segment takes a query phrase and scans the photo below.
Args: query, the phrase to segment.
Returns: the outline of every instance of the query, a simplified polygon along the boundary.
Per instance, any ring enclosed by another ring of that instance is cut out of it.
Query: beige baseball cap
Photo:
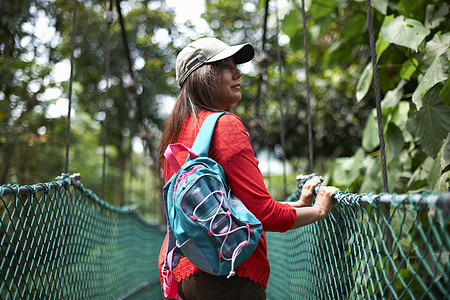
[[[196,69],[205,64],[222,60],[231,57],[233,57],[236,64],[244,63],[250,61],[254,56],[254,47],[249,43],[231,46],[215,38],[202,38],[189,44],[178,54],[176,62],[176,80],[180,88],[181,88],[187,77]]]

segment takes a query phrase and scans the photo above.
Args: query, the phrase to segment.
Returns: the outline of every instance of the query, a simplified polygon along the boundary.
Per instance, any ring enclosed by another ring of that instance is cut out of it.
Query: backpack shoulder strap
[[[192,147],[192,150],[200,156],[207,157],[208,155],[210,143],[215,125],[218,119],[225,112],[216,112],[218,113],[213,113],[207,117],[203,123]]]

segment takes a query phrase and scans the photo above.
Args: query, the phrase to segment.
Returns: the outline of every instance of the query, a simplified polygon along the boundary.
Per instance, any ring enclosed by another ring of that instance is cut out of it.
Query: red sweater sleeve
[[[267,190],[250,142],[249,136],[240,118],[233,114],[229,113],[220,117],[215,127],[210,149],[209,156],[217,161],[224,168],[228,183],[232,191],[261,222],[265,231],[272,231],[283,232],[289,230],[295,222],[296,217],[296,213],[295,209],[286,204],[275,201],[270,195]]]

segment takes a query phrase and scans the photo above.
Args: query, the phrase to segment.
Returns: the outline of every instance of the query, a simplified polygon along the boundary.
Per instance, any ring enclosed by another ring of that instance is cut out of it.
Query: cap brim
[[[206,61],[208,63],[219,61],[230,57],[233,57],[236,64],[241,64],[250,61],[254,56],[255,52],[253,47],[251,44],[247,43],[248,44],[243,44],[239,45],[231,46],[218,53]]]

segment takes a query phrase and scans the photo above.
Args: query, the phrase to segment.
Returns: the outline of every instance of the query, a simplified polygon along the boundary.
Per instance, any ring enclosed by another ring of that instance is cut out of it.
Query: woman
[[[164,177],[166,183],[174,173],[164,158],[164,151],[169,144],[178,142],[191,147],[203,122],[210,113],[217,111],[229,111],[230,106],[236,103],[242,98],[240,82],[243,73],[235,65],[250,61],[254,55],[254,48],[249,44],[230,46],[214,38],[203,38],[188,45],[178,55],[176,65],[176,78],[181,91],[167,123],[159,150],[159,167],[164,169]],[[331,195],[339,190],[333,187],[321,187],[312,206],[314,189],[319,182],[311,180],[304,185],[300,199],[292,203],[281,203],[272,199],[266,188],[246,130],[240,119],[235,114],[227,113],[218,119],[211,141],[209,155],[223,167],[231,190],[261,222],[265,231],[273,231],[282,232],[312,223],[327,216],[331,209]],[[235,269],[236,275],[230,278],[214,276],[201,271],[183,257],[173,272],[179,283],[178,294],[184,299],[265,299],[265,290],[270,272],[267,256],[266,237],[264,232],[256,249],[249,258]],[[159,257],[159,268],[161,273],[167,242],[167,235]],[[177,159],[182,165],[187,157],[187,153],[177,153]]]

